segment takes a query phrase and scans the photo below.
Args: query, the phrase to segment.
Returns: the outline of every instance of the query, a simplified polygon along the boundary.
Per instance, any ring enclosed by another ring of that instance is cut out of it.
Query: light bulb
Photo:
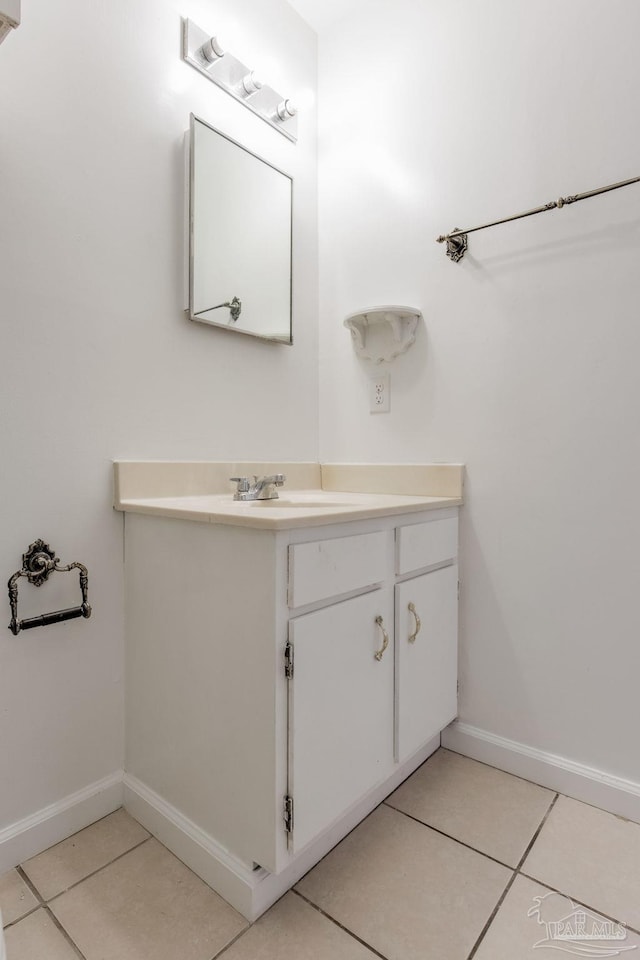
[[[263,82],[256,74],[253,70],[242,78],[241,87],[247,97],[259,91],[263,87]]]
[[[225,51],[215,35],[205,42],[200,49],[200,51],[205,60],[210,64],[214,63],[225,55]]]
[[[292,100],[286,99],[279,104],[276,111],[277,117],[282,121],[288,120],[297,114],[297,109]]]

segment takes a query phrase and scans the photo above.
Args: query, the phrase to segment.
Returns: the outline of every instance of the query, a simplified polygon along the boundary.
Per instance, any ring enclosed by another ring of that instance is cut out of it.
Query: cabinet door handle
[[[383,641],[381,649],[375,652],[375,659],[380,662],[383,656],[383,655],[389,644],[389,637],[387,632],[384,627],[383,620],[382,616],[378,615],[375,619],[376,624],[380,627],[383,637]]]
[[[411,601],[408,605],[408,609],[413,615],[415,619],[415,630],[408,638],[409,643],[414,643],[421,628],[421,620],[417,612],[414,604]]]

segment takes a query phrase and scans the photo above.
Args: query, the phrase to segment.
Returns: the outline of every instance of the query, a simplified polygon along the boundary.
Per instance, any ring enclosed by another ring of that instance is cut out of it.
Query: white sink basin
[[[309,509],[326,508],[332,509],[344,507],[345,508],[352,507],[363,502],[363,495],[354,494],[350,497],[346,493],[334,494],[330,492],[324,493],[317,491],[310,492],[300,491],[292,491],[283,496],[272,499],[247,501],[251,506],[262,508]]]

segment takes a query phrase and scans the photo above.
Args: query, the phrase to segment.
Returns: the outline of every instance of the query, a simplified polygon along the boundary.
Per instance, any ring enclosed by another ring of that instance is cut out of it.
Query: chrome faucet
[[[240,501],[267,500],[280,498],[276,488],[284,485],[287,476],[281,474],[276,475],[261,477],[254,475],[252,483],[247,477],[234,477],[229,479],[237,484],[237,488],[233,500]]]

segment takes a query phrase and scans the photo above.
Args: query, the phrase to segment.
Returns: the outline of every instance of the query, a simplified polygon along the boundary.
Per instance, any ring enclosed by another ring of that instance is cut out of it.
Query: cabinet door
[[[457,565],[452,565],[405,582],[396,586],[396,699],[395,756],[400,763],[409,757],[453,720],[457,713],[457,592],[458,574]]]
[[[290,623],[290,639],[293,649],[293,676],[289,683],[289,789],[294,802],[293,851],[298,852],[393,770],[394,680],[392,595],[390,591],[379,590],[298,618]],[[384,646],[384,629],[389,644],[377,659]]]

